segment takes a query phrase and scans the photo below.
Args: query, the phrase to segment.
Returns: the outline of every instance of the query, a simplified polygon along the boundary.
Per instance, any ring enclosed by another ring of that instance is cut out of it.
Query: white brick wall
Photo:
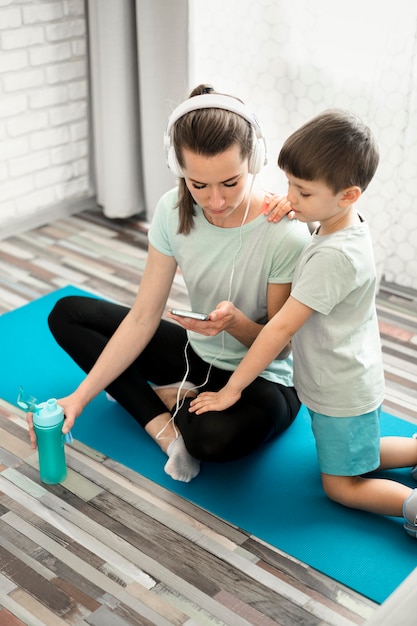
[[[35,221],[37,216],[53,214],[54,208],[73,205],[92,195],[89,166],[87,61],[86,28],[84,0],[0,0],[0,236]]]

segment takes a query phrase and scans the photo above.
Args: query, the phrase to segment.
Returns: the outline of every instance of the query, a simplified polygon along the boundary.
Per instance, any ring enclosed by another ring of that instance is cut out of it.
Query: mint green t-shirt
[[[188,235],[178,234],[179,210],[175,208],[178,198],[177,187],[164,194],[158,203],[149,231],[149,241],[160,253],[174,257],[182,273],[188,292],[192,310],[205,313],[213,311],[220,302],[228,299],[250,319],[259,323],[267,323],[267,287],[269,283],[282,284],[291,283],[297,260],[310,236],[306,225],[293,220],[283,219],[277,224],[269,222],[263,214],[241,227],[221,228],[208,222],[199,206],[195,206],[194,226]],[[247,352],[247,348],[226,332],[214,337],[207,337],[195,332],[188,332],[190,343],[195,352],[208,364],[213,362],[216,367],[230,371],[234,371]],[[292,355],[285,360],[274,360],[261,374],[264,378],[288,386],[292,384]],[[230,281],[231,293],[229,298]]]
[[[299,259],[293,281],[292,296],[315,311],[293,337],[292,343],[294,355],[294,379],[299,398],[307,407],[320,414],[337,417],[350,417],[365,414],[375,410],[381,405],[384,395],[384,375],[379,330],[375,302],[376,274],[371,240],[367,224],[363,222],[325,236],[314,234]]]

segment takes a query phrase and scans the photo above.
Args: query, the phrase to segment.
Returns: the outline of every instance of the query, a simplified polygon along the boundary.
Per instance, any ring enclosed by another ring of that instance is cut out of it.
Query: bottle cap
[[[35,411],[33,415],[33,422],[35,426],[46,427],[50,426],[54,426],[62,422],[63,418],[63,411],[61,407],[57,404],[57,400],[55,398],[51,398],[45,402],[42,402],[36,405]]]

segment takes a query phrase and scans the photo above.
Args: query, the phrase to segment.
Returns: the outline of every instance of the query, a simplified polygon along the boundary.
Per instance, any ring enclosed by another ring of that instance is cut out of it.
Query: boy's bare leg
[[[381,461],[380,468],[381,470],[388,469],[410,467],[417,465],[417,439],[412,437],[382,437],[380,443],[380,457]]]
[[[360,476],[336,476],[322,473],[322,481],[324,489],[329,498],[345,506],[367,511],[378,514],[405,518],[405,530],[412,536],[417,538],[417,489],[412,489],[396,481],[379,478],[364,478]],[[417,437],[383,437],[380,444],[380,470],[399,468],[413,467],[417,466]]]
[[[414,490],[398,482],[386,479],[354,477],[335,476],[327,474],[322,474],[322,480],[324,489],[327,495],[333,500],[345,506],[383,515],[402,517],[402,508],[405,501]]]

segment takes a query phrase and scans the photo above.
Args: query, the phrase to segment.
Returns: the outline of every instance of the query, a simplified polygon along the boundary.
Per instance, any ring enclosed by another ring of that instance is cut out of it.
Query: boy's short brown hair
[[[278,157],[278,166],[285,172],[301,179],[311,181],[322,180],[336,193],[350,186],[357,186],[363,192],[373,178],[379,162],[379,154],[377,145],[370,129],[355,114],[339,109],[329,109],[318,115],[306,123],[293,133],[284,143]]]

